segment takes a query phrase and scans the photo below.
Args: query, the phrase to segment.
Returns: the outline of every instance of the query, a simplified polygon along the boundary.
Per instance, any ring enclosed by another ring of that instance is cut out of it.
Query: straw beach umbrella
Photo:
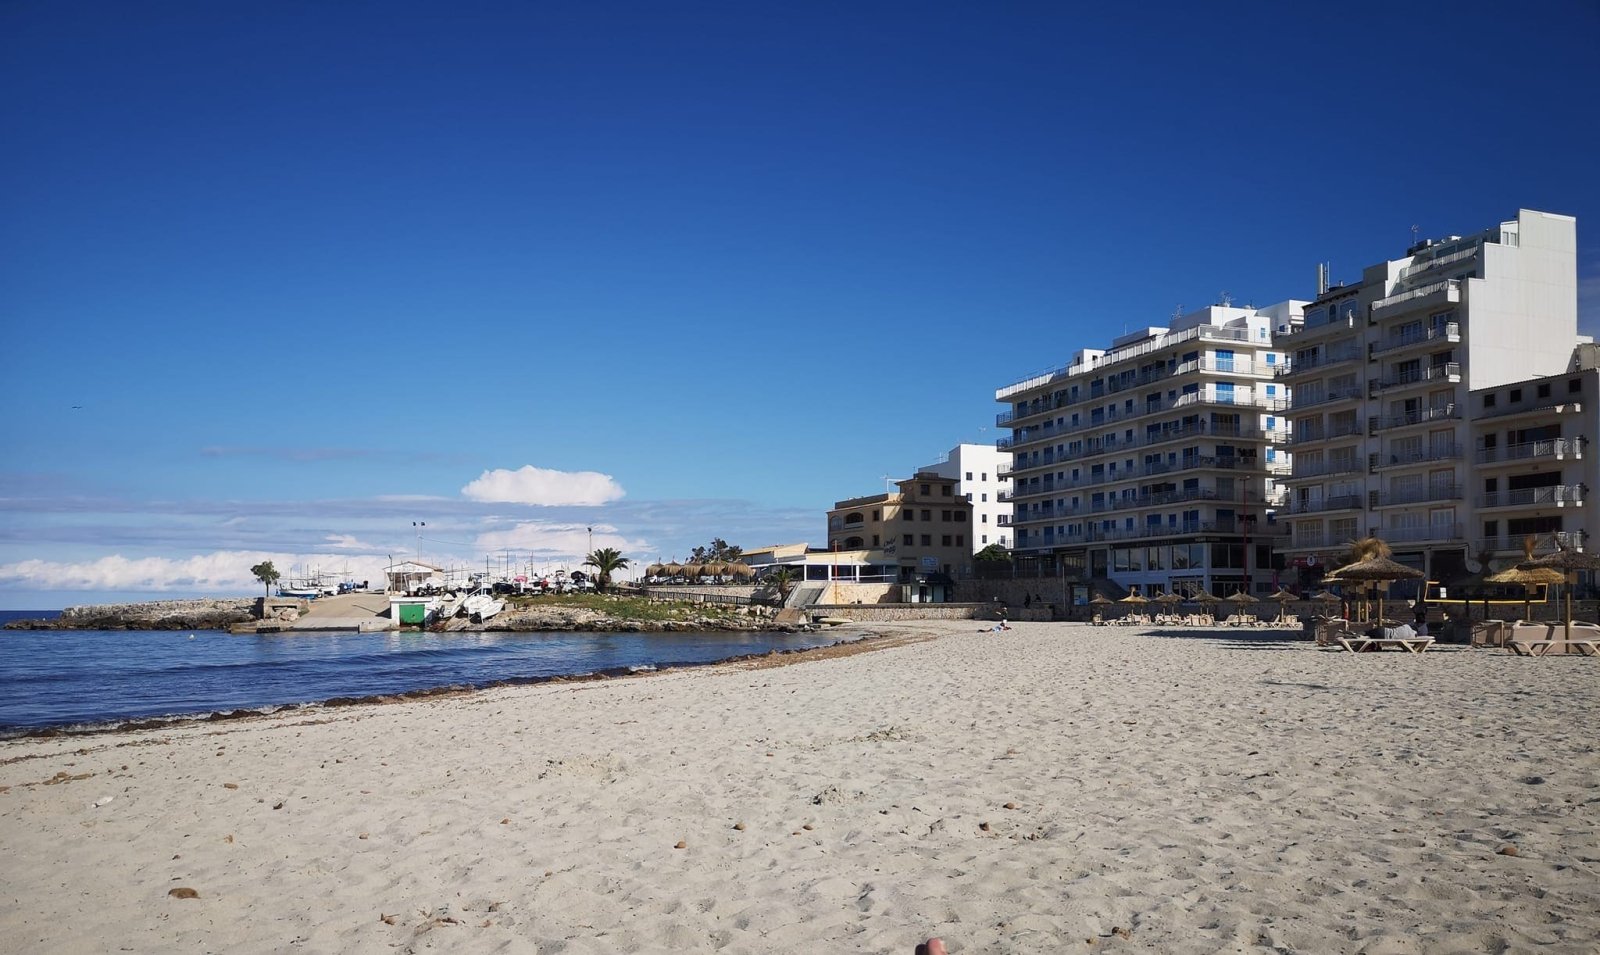
[[[1284,616],[1287,603],[1294,600],[1300,599],[1297,595],[1289,591],[1285,588],[1280,588],[1280,590],[1269,596],[1268,599],[1279,603],[1279,608],[1277,620],[1281,621]]]
[[[753,569],[746,564],[736,562],[728,565],[731,575],[737,578],[750,578],[754,573]]]
[[[1373,556],[1360,561],[1347,565],[1328,575],[1325,580],[1337,583],[1384,584],[1397,580],[1419,579],[1425,577],[1424,572],[1398,563],[1383,556]],[[1378,620],[1382,622],[1384,601],[1382,588],[1378,597]]]
[[[1558,552],[1521,563],[1516,568],[1535,569],[1552,569],[1563,574],[1565,589],[1564,639],[1570,640],[1572,616],[1571,592],[1578,572],[1600,570],[1600,557],[1565,546],[1558,541]]]
[[[1560,584],[1566,582],[1566,575],[1557,569],[1546,567],[1528,567],[1524,569],[1521,563],[1482,578],[1485,583],[1521,585],[1525,590],[1525,606],[1524,619],[1531,619],[1531,595],[1534,588],[1540,585]]]

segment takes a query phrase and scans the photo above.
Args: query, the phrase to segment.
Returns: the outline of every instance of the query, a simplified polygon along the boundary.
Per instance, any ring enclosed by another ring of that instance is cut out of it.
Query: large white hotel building
[[[1270,579],[1271,539],[1280,529],[1265,519],[1281,497],[1274,480],[1289,469],[1278,453],[1276,437],[1286,433],[1286,422],[1276,410],[1287,392],[1276,374],[1283,355],[1273,346],[1273,335],[1299,322],[1303,303],[1291,301],[1264,309],[1212,306],[1114,340],[1108,349],[1081,349],[1064,368],[999,389],[995,397],[1009,407],[996,421],[1013,433],[997,445],[1010,452],[1015,556],[1045,574],[1064,572],[1083,579],[1108,578],[1125,587],[1229,594]]]
[[[1399,559],[1443,581],[1478,572],[1490,559],[1516,556],[1527,533],[1581,543],[1590,533],[1587,500],[1597,457],[1585,449],[1597,433],[1597,350],[1576,335],[1576,222],[1568,216],[1521,210],[1516,218],[1472,235],[1418,243],[1401,257],[1366,268],[1358,284],[1321,288],[1311,302],[1290,301],[1262,309],[1213,306],[1115,340],[1105,349],[1081,349],[1064,368],[999,389],[999,424],[1012,432],[997,445],[1010,453],[1015,556],[1040,572],[1109,580],[1130,589],[1262,593],[1279,583],[1312,584],[1353,539],[1375,533],[1390,543]]]
[[[1288,385],[1293,471],[1281,479],[1289,497],[1280,516],[1292,532],[1279,548],[1304,582],[1321,575],[1320,565],[1356,536],[1377,535],[1393,546],[1397,559],[1444,581],[1476,572],[1493,557],[1516,556],[1526,535],[1582,538],[1587,514],[1584,449],[1594,432],[1592,372],[1584,374],[1577,332],[1576,222],[1570,217],[1522,209],[1516,218],[1474,234],[1418,243],[1402,257],[1367,267],[1359,283],[1325,289],[1305,310],[1303,323],[1276,341],[1287,359],[1278,380]]]

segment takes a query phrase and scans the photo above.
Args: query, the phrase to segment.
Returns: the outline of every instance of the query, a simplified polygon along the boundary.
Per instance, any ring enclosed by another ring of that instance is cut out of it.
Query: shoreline
[[[619,679],[498,688],[470,694],[107,735],[0,742],[0,783],[0,833],[13,863],[0,870],[0,949],[24,953],[76,950],[381,951],[856,951],[902,955],[931,934],[966,952],[1155,951],[1541,951],[1587,955],[1600,928],[1594,792],[1600,791],[1600,682],[1588,657],[1526,658],[1489,650],[1361,654],[1323,652],[1283,631],[1156,631],[1031,622],[980,634],[969,620],[869,628],[908,643],[766,668],[760,659]]]
[[[0,727],[0,745],[16,740],[95,737],[105,734],[302,715],[325,710],[361,706],[420,702],[445,697],[463,697],[499,689],[554,684],[571,684],[655,676],[659,674],[754,663],[760,666],[785,666],[818,659],[830,659],[904,644],[886,635],[863,631],[854,636],[818,646],[750,653],[704,662],[673,662],[645,667],[617,667],[579,673],[499,679],[480,683],[450,683],[392,693],[379,693],[221,710],[186,712],[92,723],[68,724],[32,729]]]

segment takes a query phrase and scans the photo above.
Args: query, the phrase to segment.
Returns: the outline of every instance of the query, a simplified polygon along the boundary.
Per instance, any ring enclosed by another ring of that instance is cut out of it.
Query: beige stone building
[[[877,569],[877,580],[900,583],[905,602],[945,601],[954,577],[970,575],[972,561],[973,505],[956,491],[957,479],[930,472],[921,472],[897,483],[898,491],[838,501],[828,512],[827,550],[847,553],[866,552],[855,557],[857,565]]]

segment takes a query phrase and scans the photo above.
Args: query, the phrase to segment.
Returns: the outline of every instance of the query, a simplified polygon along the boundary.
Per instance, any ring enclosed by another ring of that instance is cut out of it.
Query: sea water
[[[0,738],[48,728],[87,729],[136,720],[272,708],[344,698],[396,694],[448,686],[525,682],[597,673],[618,674],[655,668],[703,664],[773,650],[795,650],[829,644],[853,636],[845,633],[714,632],[710,633],[308,632],[244,635],[213,631],[0,630]],[[6,613],[12,619],[31,615]]]

